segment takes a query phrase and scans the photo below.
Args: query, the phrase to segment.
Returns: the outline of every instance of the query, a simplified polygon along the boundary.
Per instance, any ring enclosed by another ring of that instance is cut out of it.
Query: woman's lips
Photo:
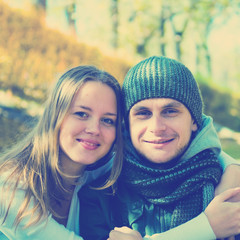
[[[77,139],[78,142],[82,144],[81,145],[86,149],[89,150],[93,150],[97,149],[100,145],[101,144],[97,141],[88,139]]]

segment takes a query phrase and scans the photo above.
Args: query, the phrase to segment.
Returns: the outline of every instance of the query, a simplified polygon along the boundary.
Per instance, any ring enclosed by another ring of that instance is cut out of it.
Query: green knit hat
[[[181,63],[175,60],[169,58],[163,57],[152,56],[140,62],[129,70],[124,80],[122,88],[125,105],[125,116],[127,120],[129,112],[133,105],[142,100],[152,98],[171,98],[180,102],[186,106],[199,127],[201,126],[202,118],[203,104],[201,94],[198,85],[189,69]]]

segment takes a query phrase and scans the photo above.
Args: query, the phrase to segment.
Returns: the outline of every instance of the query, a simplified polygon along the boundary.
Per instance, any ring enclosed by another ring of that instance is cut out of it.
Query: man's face
[[[143,100],[135,104],[131,109],[129,113],[129,122],[131,139],[134,146],[138,151],[150,161],[156,163],[165,163],[170,161],[183,153],[188,146],[192,132],[197,130],[197,126],[186,107],[181,103],[175,100],[168,98],[154,98]]]

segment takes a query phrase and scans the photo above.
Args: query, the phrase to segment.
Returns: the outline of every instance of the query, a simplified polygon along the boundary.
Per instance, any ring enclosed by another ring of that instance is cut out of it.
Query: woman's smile
[[[89,139],[77,139],[78,142],[81,143],[82,146],[87,150],[94,150],[98,148],[99,146],[100,148],[100,143],[97,141]]]

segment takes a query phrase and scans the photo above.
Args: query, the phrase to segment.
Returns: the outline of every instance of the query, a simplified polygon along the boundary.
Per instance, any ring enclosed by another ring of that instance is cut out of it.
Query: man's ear
[[[192,120],[192,128],[191,128],[193,132],[197,131],[198,129],[198,127],[195,120]]]

